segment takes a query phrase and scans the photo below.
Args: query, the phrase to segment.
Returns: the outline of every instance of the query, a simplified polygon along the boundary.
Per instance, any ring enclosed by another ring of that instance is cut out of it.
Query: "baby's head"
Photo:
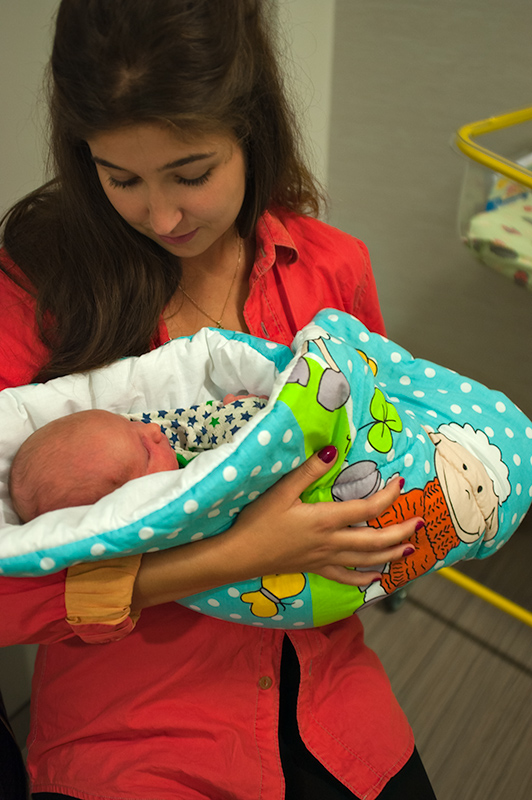
[[[9,480],[9,489],[14,508],[22,520],[26,522],[45,512],[67,507],[92,504],[130,480],[152,473],[178,469],[176,457],[167,438],[156,423],[133,422],[122,416],[103,410],[87,410],[57,419],[37,430],[21,446],[12,463]]]

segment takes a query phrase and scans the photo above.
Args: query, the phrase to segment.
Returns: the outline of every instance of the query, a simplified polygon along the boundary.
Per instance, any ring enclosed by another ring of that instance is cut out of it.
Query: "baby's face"
[[[109,415],[105,420],[99,431],[98,436],[107,439],[108,450],[112,450],[113,461],[125,466],[128,480],[159,472],[179,469],[175,454],[167,438],[156,423],[145,423],[137,421],[130,421],[123,417],[116,415]]]

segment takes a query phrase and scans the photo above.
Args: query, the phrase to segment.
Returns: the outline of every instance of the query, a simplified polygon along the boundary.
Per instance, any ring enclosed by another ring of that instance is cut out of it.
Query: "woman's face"
[[[114,208],[132,227],[175,255],[184,258],[202,255],[227,234],[233,235],[235,221],[243,202],[245,190],[245,161],[242,149],[231,135],[202,135],[185,141],[178,138],[170,126],[154,123],[145,123],[100,134],[90,139],[88,143],[104,191]]]

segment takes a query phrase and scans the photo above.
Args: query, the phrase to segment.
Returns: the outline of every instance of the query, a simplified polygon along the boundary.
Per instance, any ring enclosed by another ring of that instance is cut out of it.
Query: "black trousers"
[[[321,765],[306,748],[300,736],[296,716],[296,709],[300,675],[297,657],[288,637],[284,637],[281,670],[279,736],[281,758],[286,784],[286,793],[285,800],[360,800]],[[396,776],[390,780],[379,796],[379,800],[437,800],[416,749],[412,756]],[[70,796],[48,793],[35,793],[32,800],[78,800]]]
[[[300,736],[297,723],[296,710],[300,675],[297,657],[288,637],[284,638],[281,672],[279,732],[280,752],[286,784],[286,800],[360,800],[328,772],[306,748]],[[437,800],[418,753],[415,749],[413,755],[400,771],[389,781],[379,796],[379,800]]]

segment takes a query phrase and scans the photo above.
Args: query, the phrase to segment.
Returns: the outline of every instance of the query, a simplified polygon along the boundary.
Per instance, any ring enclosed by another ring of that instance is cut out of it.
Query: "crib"
[[[455,148],[468,159],[460,197],[458,220],[460,237],[480,261],[527,289],[532,290],[532,124],[532,106],[467,124],[456,132],[453,143]],[[475,140],[484,135],[500,152],[491,149]]]

